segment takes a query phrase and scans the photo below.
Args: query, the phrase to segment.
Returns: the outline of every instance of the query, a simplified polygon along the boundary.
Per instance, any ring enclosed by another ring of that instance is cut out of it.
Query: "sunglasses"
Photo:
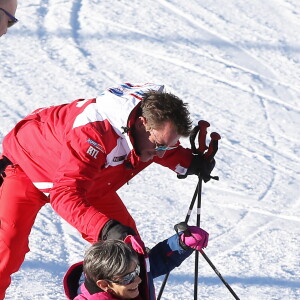
[[[171,146],[173,147],[165,146],[159,146],[155,141],[155,144],[156,146],[154,150],[157,151],[165,151],[175,149],[178,147],[176,146]]]
[[[0,10],[1,10],[8,16],[10,20],[8,22],[8,26],[6,27],[10,27],[12,26],[19,21],[17,20],[19,19],[17,19],[12,15],[8,12],[2,8],[0,8]]]
[[[137,265],[134,271],[129,273],[122,277],[121,278],[120,280],[106,280],[120,285],[124,285],[125,286],[131,284],[140,273],[140,267],[141,266]]]

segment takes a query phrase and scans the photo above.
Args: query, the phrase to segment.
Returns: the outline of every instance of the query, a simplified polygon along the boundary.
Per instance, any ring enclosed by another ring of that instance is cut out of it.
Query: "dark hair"
[[[96,283],[99,279],[113,279],[113,277],[124,274],[131,266],[132,261],[138,262],[137,253],[128,245],[124,241],[118,240],[106,240],[104,241],[100,241],[94,244],[86,251],[83,264],[83,269],[86,277]]]
[[[171,121],[174,125],[176,129],[178,134],[185,137],[189,136],[192,126],[192,122],[190,118],[190,114],[187,107],[187,103],[185,103],[179,98],[171,93],[154,91],[155,90],[150,90],[143,95],[143,100],[141,103],[142,116],[146,118],[149,127],[155,129],[160,129],[165,121]]]

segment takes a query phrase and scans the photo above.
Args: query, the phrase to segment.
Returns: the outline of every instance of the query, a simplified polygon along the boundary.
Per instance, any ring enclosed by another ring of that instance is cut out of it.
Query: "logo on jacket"
[[[86,141],[95,148],[99,150],[104,153],[105,152],[102,146],[98,143],[90,138]]]
[[[121,156],[115,157],[113,159],[113,162],[117,162],[122,161],[126,158],[126,155]]]
[[[86,153],[90,155],[94,158],[97,159],[97,155],[99,154],[99,151],[93,147],[91,146],[90,146],[87,151]]]

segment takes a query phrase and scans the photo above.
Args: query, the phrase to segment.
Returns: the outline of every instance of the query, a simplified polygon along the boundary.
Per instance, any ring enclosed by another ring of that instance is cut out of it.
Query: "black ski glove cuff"
[[[99,238],[99,240],[109,240],[114,239],[119,240],[123,240],[129,235],[137,235],[137,234],[131,227],[124,225],[117,221],[113,219],[111,219],[106,223],[101,231]]]

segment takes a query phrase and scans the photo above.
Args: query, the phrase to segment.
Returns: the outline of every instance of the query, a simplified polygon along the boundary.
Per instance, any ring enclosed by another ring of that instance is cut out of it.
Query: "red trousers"
[[[48,202],[47,197],[42,193],[36,189],[29,179],[21,169],[17,167],[8,167],[6,171],[6,177],[3,184],[0,189],[0,274],[0,299],[4,299],[5,291],[9,285],[11,280],[10,275],[18,270],[24,260],[25,254],[29,251],[28,244],[28,238],[38,212],[44,204]]]
[[[11,276],[14,272],[18,271],[25,258],[25,254],[29,251],[28,242],[28,238],[38,212],[49,200],[46,196],[35,187],[19,166],[9,166],[6,170],[6,176],[3,184],[0,189],[0,300],[4,299],[5,293],[11,281]],[[114,191],[108,196],[100,199],[95,203],[90,203],[108,216],[117,220],[126,225],[130,226],[136,230],[136,226],[134,221],[128,212],[124,204]],[[82,236],[88,240],[86,236]]]

